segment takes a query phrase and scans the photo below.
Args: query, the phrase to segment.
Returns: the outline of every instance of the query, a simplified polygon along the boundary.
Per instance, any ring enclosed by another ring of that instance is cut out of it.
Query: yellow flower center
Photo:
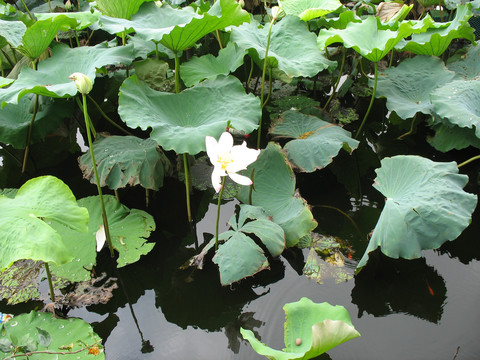
[[[222,170],[226,170],[227,166],[234,161],[231,153],[230,152],[227,152],[219,154],[217,162],[221,164]]]

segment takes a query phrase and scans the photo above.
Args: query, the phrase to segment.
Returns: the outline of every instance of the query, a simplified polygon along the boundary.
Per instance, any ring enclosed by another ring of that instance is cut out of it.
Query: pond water
[[[476,211],[471,225],[457,240],[447,243],[438,250],[426,251],[423,258],[409,261],[389,259],[379,253],[374,254],[367,265],[357,276],[353,276],[355,267],[367,244],[366,234],[373,229],[383,205],[382,195],[371,187],[374,176],[370,171],[358,181],[362,190],[352,197],[336,179],[334,169],[297,177],[297,185],[308,202],[319,225],[317,232],[339,238],[351,244],[352,256],[341,270],[352,276],[345,281],[335,280],[334,276],[326,276],[320,284],[302,274],[309,249],[287,249],[279,259],[271,259],[271,269],[229,287],[221,287],[217,267],[208,258],[204,270],[191,269],[179,270],[180,266],[196,253],[194,239],[186,222],[183,184],[171,179],[152,199],[148,212],[155,217],[157,229],[149,239],[157,243],[153,251],[134,264],[118,269],[106,250],[99,255],[96,273],[106,272],[108,276],[116,278],[118,286],[110,302],[72,310],[67,315],[86,320],[104,341],[107,360],[158,359],[172,360],[185,359],[262,359],[239,334],[240,327],[253,330],[261,341],[276,349],[283,349],[284,304],[307,297],[314,301],[344,306],[350,313],[353,325],[363,335],[329,351],[318,359],[400,360],[405,358],[426,360],[451,359],[466,360],[479,358],[480,346],[477,338],[480,331],[480,286],[480,247],[478,241],[480,214]],[[204,193],[196,191],[193,201],[202,218],[195,227],[199,244],[212,238],[215,226],[216,202]],[[53,171],[48,168],[48,173],[63,179],[73,190],[77,198],[95,194],[95,187],[83,180],[73,157]],[[119,192],[123,202],[126,206],[145,209],[144,192],[139,189]],[[222,206],[220,232],[227,229],[226,223],[234,211],[236,203],[232,200]],[[27,312],[39,304],[33,302],[11,307],[2,303],[0,311],[12,313]],[[469,173],[471,181],[466,191],[478,193],[478,187],[475,181],[478,168],[472,166]],[[336,209],[346,212],[355,225]]]

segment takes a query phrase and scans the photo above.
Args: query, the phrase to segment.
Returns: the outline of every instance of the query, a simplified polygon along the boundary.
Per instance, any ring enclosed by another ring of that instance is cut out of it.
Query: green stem
[[[50,296],[52,302],[55,303],[55,297],[54,290],[51,273],[47,262],[44,263],[47,276],[48,284],[49,284]]]
[[[265,106],[264,99],[264,93],[265,81],[266,71],[268,59],[268,53],[270,44],[271,36],[271,32],[275,19],[272,19],[269,26],[268,33],[267,42],[264,61],[262,74],[261,91],[261,104],[263,109],[264,104]],[[262,118],[260,118],[258,129],[257,138],[257,148],[260,148],[261,134],[262,122]]]
[[[183,155],[184,165],[185,186],[186,192],[187,213],[187,215],[189,223],[192,223],[191,207],[190,202],[190,176],[189,171],[188,156],[185,152]]]
[[[374,86],[369,106],[360,126],[355,136],[355,139],[357,139],[367,119],[373,104],[375,97],[377,85],[378,75],[378,64],[376,61],[374,64]]]
[[[133,136],[134,135],[130,132],[124,129],[110,118],[105,113],[101,108],[97,102],[88,94],[87,97],[88,95],[89,100],[93,102],[97,109],[104,118],[111,124],[120,130],[125,134]]]
[[[222,177],[222,182],[220,191],[218,196],[217,211],[216,228],[215,247],[215,251],[219,250],[218,249],[218,245],[219,225],[220,211],[221,205],[221,201],[223,193],[225,182],[225,177],[226,176]]]
[[[329,104],[336,94],[336,90],[339,84],[342,75],[345,62],[346,54],[345,47],[342,47],[343,50],[341,67],[340,68],[338,77],[336,82],[333,88],[332,93],[326,103],[323,108],[324,110],[327,109],[327,108]]]
[[[91,127],[90,120],[88,115],[87,106],[87,99],[85,94],[82,94],[83,110],[89,147],[89,149],[93,167],[96,182],[97,190],[99,195],[102,211],[102,216],[106,238],[107,243],[110,251],[111,257],[114,257],[114,252],[109,230],[108,219],[106,213],[103,196],[100,184],[100,180],[98,174],[95,157],[94,154],[92,138],[90,132]]]
[[[175,59],[175,92],[178,93],[180,92],[180,66],[179,62],[178,53],[176,52],[174,53]]]
[[[34,107],[32,116],[28,129],[26,145],[24,155],[22,167],[22,173],[24,173],[26,169],[27,159],[28,159],[29,151],[31,140],[33,129],[34,123],[38,110],[38,104],[39,96],[37,93],[35,96]]]
[[[457,166],[459,168],[460,168],[465,165],[469,164],[469,163],[474,161],[480,159],[480,155],[476,155],[478,156],[475,156],[465,161]]]

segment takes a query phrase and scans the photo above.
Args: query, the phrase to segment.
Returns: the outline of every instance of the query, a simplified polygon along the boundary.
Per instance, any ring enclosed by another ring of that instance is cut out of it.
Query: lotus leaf
[[[130,209],[118,202],[114,196],[108,195],[103,195],[113,248],[119,252],[119,256],[117,260],[118,268],[136,262],[143,255],[147,254],[153,247],[155,243],[147,243],[147,239],[151,232],[155,230],[155,223],[153,217],[144,211],[136,209]],[[76,249],[75,256],[81,260],[74,261],[81,264],[86,262],[89,267],[95,264],[94,257],[92,255],[96,248],[96,234],[103,222],[99,196],[92,196],[78,200],[80,204],[87,208],[90,215],[90,221],[88,225],[88,232],[84,234],[75,233],[64,227],[51,224],[63,236],[68,236],[72,247]],[[51,270],[59,277],[69,279],[73,276],[76,276],[75,271],[80,271],[77,264],[71,264]],[[86,274],[82,274],[82,279],[85,275]]]
[[[55,318],[52,313],[45,313],[33,311],[29,313],[16,316],[4,325],[0,338],[2,345],[12,345],[14,350],[17,346],[24,349],[16,352],[3,351],[10,346],[0,347],[0,352],[4,353],[4,357],[16,356],[21,355],[22,352],[35,351],[39,353],[29,354],[28,358],[32,360],[49,360],[53,358],[58,358],[58,351],[64,351],[68,354],[67,347],[70,351],[75,352],[75,359],[83,360],[92,359],[90,348],[98,350],[95,359],[102,360],[106,358],[101,343],[102,339],[98,335],[94,333],[92,328],[88,323],[81,319],[75,318],[63,319]]]
[[[409,51],[416,54],[440,56],[447,48],[453,39],[464,38],[472,42],[475,42],[474,30],[468,23],[469,18],[473,15],[469,4],[458,6],[454,20],[446,23],[432,23],[425,33],[413,34],[411,40],[400,42],[395,48],[402,51]]]
[[[94,81],[96,69],[106,65],[129,64],[133,58],[133,45],[112,48],[108,48],[106,44],[104,43],[90,47],[85,46],[72,49],[65,45],[58,45],[54,47],[52,57],[40,62],[36,71],[28,67],[24,67],[21,71],[17,79],[7,88],[0,88],[0,100],[2,103],[2,108],[7,103],[17,103],[20,98],[28,93],[33,93],[46,96],[55,97],[68,97],[73,96],[77,93],[77,89],[73,81],[68,78],[73,72],[80,72],[84,74]]]
[[[324,353],[342,343],[360,336],[360,334],[353,326],[347,310],[342,306],[337,305],[333,306],[325,302],[317,304],[306,298],[302,298],[297,302],[285,304],[284,309],[286,315],[284,339],[285,345],[284,351],[274,350],[265,345],[256,339],[252,331],[241,328],[240,331],[244,339],[248,340],[255,351],[260,354],[274,360],[306,360],[314,358]]]
[[[86,232],[89,217],[87,209],[78,206],[74,196],[69,188],[60,180],[52,176],[42,176],[27,181],[18,191],[14,199],[0,194],[0,237],[1,241],[0,252],[0,270],[8,267],[14,262],[21,259],[29,259],[60,264],[70,261],[72,256],[62,240],[62,236],[49,225],[53,220],[71,228],[73,232]]]
[[[137,12],[142,4],[146,1],[152,1],[150,0],[118,0],[114,1],[106,0],[96,0],[95,5],[103,14],[116,18],[129,19]]]
[[[315,18],[324,16],[336,10],[343,5],[339,0],[283,0],[279,1],[279,5],[285,12],[288,15],[298,16],[301,20],[306,21],[311,20]]]
[[[240,5],[234,0],[219,0],[211,7],[209,11],[201,15],[195,12],[193,8],[189,6],[179,9],[175,9],[166,4],[159,8],[153,3],[147,3],[142,6],[138,12],[133,16],[131,21],[117,19],[106,17],[101,17],[99,21],[102,29],[111,33],[122,33],[125,29],[128,33],[135,31],[136,35],[142,39],[147,40],[152,40],[160,43],[175,52],[178,52],[190,48],[200,39],[209,33],[218,29],[222,29],[228,26],[234,26],[239,25],[250,20],[248,13],[241,9]]]
[[[295,176],[291,168],[287,163],[286,158],[279,145],[273,143],[269,143],[266,149],[263,149],[256,162],[249,166],[247,170],[248,175],[253,173],[254,189],[251,195],[253,205],[262,207],[273,220],[283,228],[286,236],[286,243],[287,247],[293,246],[304,236],[310,233],[317,225],[305,201],[295,190]],[[242,187],[239,193],[238,198],[244,203],[249,203],[249,187]]]
[[[178,154],[187,153],[194,155],[206,150],[205,145],[205,136],[209,135],[218,138],[224,132],[228,122],[237,130],[249,133],[258,127],[258,120],[261,116],[260,100],[252,94],[245,94],[244,89],[239,80],[233,77],[219,77],[212,81],[208,80],[201,83],[178,94],[159,92],[152,89],[142,82],[134,75],[124,81],[120,89],[119,104],[119,113],[122,119],[128,126],[133,128],[138,126],[144,130],[151,127],[150,137],[167,150],[175,150]]]
[[[315,43],[315,35],[308,31],[307,25],[297,17],[293,16],[287,16],[279,22],[274,24],[271,31],[271,39],[268,54],[270,66],[277,67],[289,77],[297,77],[301,76],[312,77],[322,70],[335,67],[336,63],[325,58],[322,53],[317,47]],[[237,28],[232,28],[231,41],[236,43],[240,49],[248,50],[250,55],[259,66],[263,66],[263,62],[265,57],[268,34],[268,27],[259,28],[257,23],[244,24]]]
[[[447,70],[441,59],[429,56],[417,56],[413,58],[405,60],[396,67],[386,69],[384,73],[380,73],[378,80],[376,97],[386,97],[387,101],[386,105],[389,110],[394,111],[403,119],[412,118],[417,112],[421,112],[425,114],[432,114],[433,105],[430,101],[430,93],[437,88],[446,84],[459,77],[454,72]]]
[[[324,167],[328,165],[338,153],[342,147],[350,153],[358,146],[359,142],[351,138],[350,133],[339,126],[322,120],[317,117],[303,114],[296,111],[290,110],[283,113],[277,123],[275,123],[270,131],[275,137],[280,137],[295,138],[289,142],[283,147],[287,152],[289,160],[302,171],[311,172]]]
[[[468,80],[472,80],[476,78],[480,77],[480,63],[478,60],[480,56],[480,45],[478,44],[474,46],[472,45],[467,48],[467,53],[463,55],[458,59],[454,61],[447,63],[448,69],[455,72],[459,75]]]
[[[444,242],[457,238],[464,229],[468,226],[477,202],[477,196],[466,192],[462,190],[468,181],[468,176],[459,174],[457,164],[453,162],[445,163],[435,162],[419,156],[408,156],[401,155],[390,158],[384,158],[381,162],[381,166],[377,171],[374,187],[386,197],[385,204],[367,248],[357,267],[358,270],[366,264],[368,257],[368,253],[380,247],[382,252],[389,257],[411,259],[420,257],[422,250],[439,248]]]
[[[219,235],[219,240],[224,240],[226,243],[220,244],[212,261],[219,266],[220,274],[220,278],[222,285],[227,285],[253,275],[269,266],[263,251],[248,234],[252,234],[258,237],[265,246],[272,256],[279,256],[285,248],[285,237],[283,229],[277,224],[270,220],[262,208],[248,205],[241,205],[238,222],[235,214],[230,218],[229,223],[232,229]]]
[[[185,85],[189,87],[197,84],[206,79],[213,79],[219,75],[228,75],[242,65],[245,54],[244,50],[239,49],[235,43],[229,42],[225,48],[220,50],[217,58],[210,54],[205,55],[201,57],[194,57],[187,62],[182,64],[180,68],[180,73]]]
[[[459,80],[453,81],[435,90],[431,95],[431,101],[433,105],[433,111],[441,117],[445,121],[463,128],[475,128],[475,135],[480,138],[480,109],[478,105],[480,101],[480,79],[476,80]]]
[[[8,21],[0,19],[0,37],[2,37],[10,44],[16,48],[22,44],[22,38],[27,28],[23,22],[19,21]]]
[[[117,189],[125,187],[128,185],[132,186],[139,185],[147,189],[157,190],[163,186],[163,182],[164,176],[170,172],[171,168],[170,162],[154,140],[150,138],[145,140],[132,136],[103,136],[100,134],[95,140],[93,146],[99,177],[101,181],[101,186],[107,186],[111,189]],[[95,179],[91,157],[89,152],[86,152],[79,160],[80,167],[85,178],[95,184]]]

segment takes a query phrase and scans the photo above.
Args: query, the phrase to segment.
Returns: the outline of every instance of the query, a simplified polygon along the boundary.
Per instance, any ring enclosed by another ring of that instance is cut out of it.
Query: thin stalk
[[[345,47],[342,47],[343,50],[341,67],[340,68],[338,77],[336,82],[333,88],[332,93],[323,108],[324,109],[326,109],[331,101],[334,97],[336,94],[336,90],[338,86],[341,79],[342,73],[343,75],[343,70],[345,62],[346,54]]]
[[[24,1],[25,0],[21,0],[22,4],[29,16],[34,22],[35,20],[35,19],[31,13],[30,12],[27,6]]]
[[[468,164],[476,160],[480,159],[480,155],[476,155],[478,156],[475,156],[465,161],[457,166],[459,168],[463,167],[463,166]]]
[[[97,109],[104,118],[111,124],[120,130],[125,134],[133,136],[133,134],[123,128],[115,122],[109,117],[104,112],[96,101],[88,94],[87,97],[88,95],[89,100],[93,102]]]
[[[83,110],[89,147],[90,154],[92,161],[93,168],[98,192],[100,200],[102,211],[102,216],[106,238],[107,243],[110,251],[111,257],[114,257],[113,245],[112,245],[106,212],[101,188],[94,154],[92,138],[90,132],[91,127],[87,109],[87,99],[85,94],[82,94]]]
[[[267,43],[265,53],[262,76],[261,89],[261,99],[262,109],[264,105],[264,93],[265,81],[266,71],[268,59],[268,54],[270,43],[271,36],[271,32],[275,19],[272,19],[269,26],[268,32]],[[260,118],[258,129],[257,138],[257,149],[260,148],[261,132],[262,122],[262,118]]]
[[[355,139],[357,139],[367,119],[373,104],[375,97],[377,85],[378,75],[378,64],[376,61],[374,64],[374,86],[369,106],[361,124],[355,136]]]
[[[47,262],[44,263],[47,276],[48,284],[49,284],[50,296],[52,302],[55,303],[55,297],[54,290],[51,273]]]
[[[39,96],[37,93],[35,96],[34,107],[32,116],[28,129],[26,144],[23,161],[22,168],[22,173],[24,173],[25,172],[29,151],[31,140],[33,129],[34,122],[38,111],[38,102]]]
[[[215,247],[215,251],[219,250],[218,249],[218,245],[219,225],[220,211],[221,205],[221,201],[223,193],[225,181],[226,176],[222,177],[222,186],[219,193],[218,197],[217,210],[216,228]]]
[[[183,155],[184,164],[185,182],[186,195],[187,211],[187,215],[189,223],[192,223],[191,207],[190,202],[190,176],[189,171],[188,156],[185,152]]]

